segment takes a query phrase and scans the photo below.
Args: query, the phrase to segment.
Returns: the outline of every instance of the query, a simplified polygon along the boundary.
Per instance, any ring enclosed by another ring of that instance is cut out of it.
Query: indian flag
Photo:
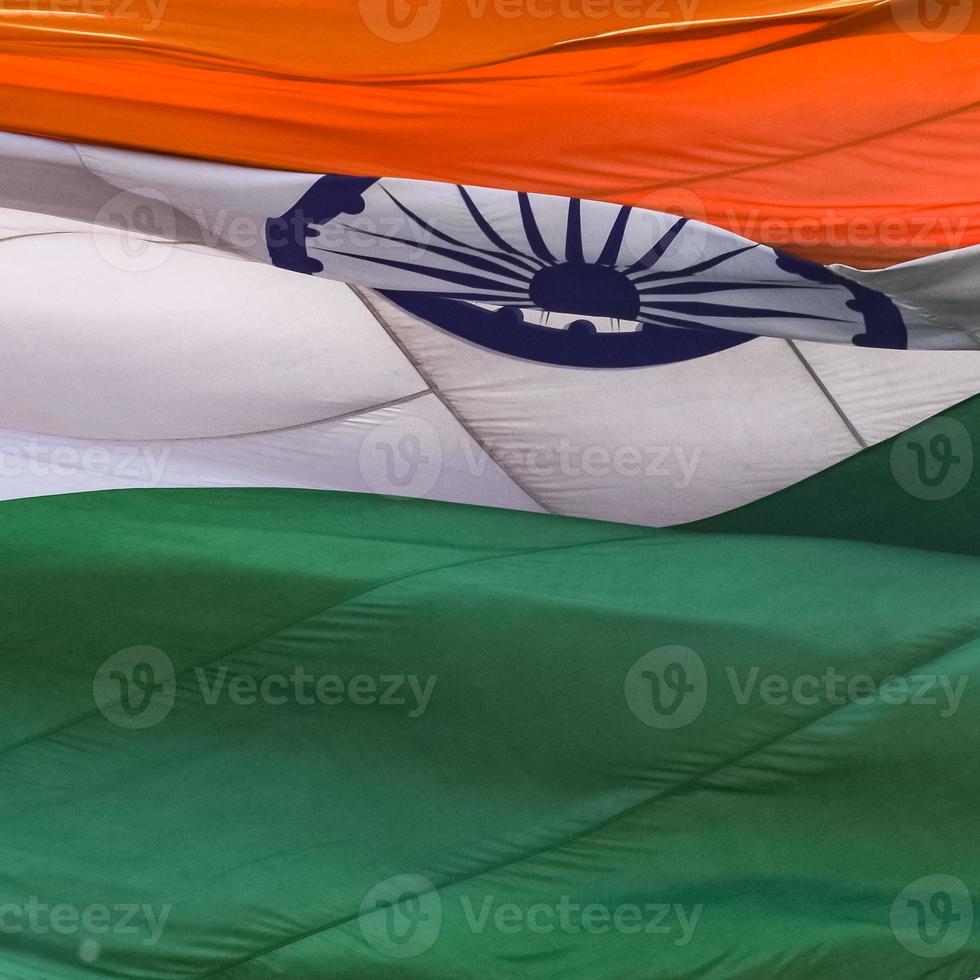
[[[329,4],[301,0],[10,0],[0,3],[0,533],[3,552],[0,754],[0,976],[14,980],[336,980],[340,978],[876,978],[970,980],[980,974],[980,862],[976,858],[980,691],[980,203],[980,43],[972,0],[374,0]]]

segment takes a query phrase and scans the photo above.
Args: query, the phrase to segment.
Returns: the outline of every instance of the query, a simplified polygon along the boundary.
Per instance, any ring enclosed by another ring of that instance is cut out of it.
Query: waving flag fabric
[[[572,0],[558,3],[539,2],[526,8],[526,17],[515,3],[501,5],[475,0],[459,3],[389,3],[385,0],[368,0],[326,8],[313,0],[300,0],[273,8],[260,0],[243,0],[232,8],[215,0],[157,0],[106,8],[94,22],[88,10],[67,5],[46,7],[21,1],[4,7],[2,21],[5,51],[21,53],[41,48],[73,57],[141,53],[162,61],[178,62],[178,55],[228,69],[279,72],[289,69],[316,77],[391,75],[472,67],[534,53],[557,44],[616,33],[661,31],[701,25],[726,25],[803,16],[826,23],[872,4],[867,0],[707,0],[698,4],[655,0],[620,5]]]
[[[2,301],[18,331],[5,395],[7,496],[129,486],[279,485],[393,493],[662,525],[708,516],[772,493],[977,391],[974,357],[951,352],[977,349],[978,247],[960,248],[878,270],[820,264],[681,215],[603,202],[428,181],[273,171],[10,135],[0,139],[6,166],[7,239]],[[81,461],[111,438],[111,463],[86,467]],[[76,439],[58,468],[44,463],[66,435]],[[30,396],[39,386],[52,393],[42,401]]]
[[[67,27],[4,8],[5,42],[0,52],[0,128],[296,171],[415,178],[607,200],[702,218],[756,240],[788,243],[814,261],[880,266],[980,241],[976,211],[975,150],[980,114],[980,57],[969,3],[940,25],[936,44],[917,20],[917,0],[865,5],[729,23],[740,4],[698,4],[707,23],[689,31],[636,30],[540,51],[544,39],[530,14],[488,33],[497,16],[467,18],[460,10],[425,47],[379,39],[359,16],[289,4],[294,13],[274,32],[242,13],[241,30],[221,29],[223,5],[184,3],[166,19],[164,32],[141,32],[133,19],[134,40],[97,18],[62,18]],[[471,41],[450,59],[443,53],[462,25]],[[557,29],[570,39],[578,35],[580,18]],[[511,38],[511,57],[494,44],[501,35]],[[793,6],[776,5],[777,16],[793,12]],[[421,18],[432,5],[415,6]]]
[[[256,0],[13,0],[0,7],[0,539],[3,557],[0,747],[0,978],[15,980],[456,977],[973,980],[980,972],[980,871],[971,842],[976,821],[980,407],[980,30],[970,0],[700,0],[364,0],[351,4]]]
[[[156,977],[490,977],[519,972],[542,977],[842,976],[971,978],[980,968],[975,918],[978,704],[976,478],[954,500],[917,502],[896,485],[890,462],[896,442],[723,520],[667,531],[414,501],[282,490],[138,491],[10,502],[0,514],[6,553],[3,757],[5,867],[0,886],[7,930],[0,961],[17,978]],[[24,909],[33,888],[36,921],[49,926],[53,905],[102,909],[107,928],[91,936],[79,922],[31,934]],[[683,666],[689,693],[652,698],[649,677],[665,676],[653,647]],[[159,687],[122,702],[110,674],[150,665]],[[977,432],[980,405],[975,398],[933,422]],[[802,700],[772,694],[773,677],[807,685]]]

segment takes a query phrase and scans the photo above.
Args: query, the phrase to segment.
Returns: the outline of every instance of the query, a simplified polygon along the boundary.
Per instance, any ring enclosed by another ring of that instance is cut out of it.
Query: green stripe
[[[980,480],[973,472],[980,464],[980,397],[973,397],[896,437],[868,449],[803,482],[738,509],[688,527],[730,533],[786,534],[841,538],[980,556]]]
[[[106,977],[334,980],[360,977],[489,978],[971,978],[980,973],[980,930],[970,923],[980,878],[976,838],[980,744],[980,567],[975,529],[980,478],[970,477],[957,494],[929,502],[947,445],[934,435],[952,432],[947,491],[968,466],[960,431],[946,422],[900,440],[898,454],[925,439],[925,483],[887,444],[754,506],[680,530],[658,530],[427,502],[281,489],[126,491],[18,501],[0,508],[3,643],[0,751],[0,975],[18,980]],[[92,677],[110,654],[136,645],[160,648],[177,671],[176,704],[151,728],[124,728],[94,706]],[[361,917],[362,901],[381,880],[420,875],[434,891],[391,913],[397,927],[417,926],[405,945],[386,939],[384,911]],[[682,667],[665,676],[692,686],[675,714],[657,711],[652,684],[669,660]],[[101,927],[96,905],[149,907],[106,935],[90,936],[72,912]],[[303,704],[275,680],[298,669],[322,681],[325,703]],[[367,684],[398,675],[435,683],[425,703],[405,683],[381,704]],[[232,677],[271,682],[272,700],[237,705],[228,693]],[[825,689],[828,669],[859,686],[905,677],[858,701]],[[980,399],[943,416],[977,432]],[[66,905],[58,930],[32,905],[33,896],[44,906]],[[650,652],[679,645],[693,653],[642,660]],[[206,691],[225,678],[215,705]],[[151,925],[166,917],[158,943]]]

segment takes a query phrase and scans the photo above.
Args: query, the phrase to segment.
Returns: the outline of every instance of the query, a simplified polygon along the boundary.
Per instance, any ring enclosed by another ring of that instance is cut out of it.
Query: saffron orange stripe
[[[20,132],[293,170],[413,177],[602,199],[690,215],[819,261],[873,268],[980,241],[977,170],[980,141],[980,52],[975,25],[933,44],[908,31],[892,3],[849,15],[710,27],[679,33],[631,32],[472,68],[365,77],[304,76],[194,62],[178,56],[102,49],[92,41],[77,52],[53,49],[45,59],[7,42],[0,46],[0,127]]]

